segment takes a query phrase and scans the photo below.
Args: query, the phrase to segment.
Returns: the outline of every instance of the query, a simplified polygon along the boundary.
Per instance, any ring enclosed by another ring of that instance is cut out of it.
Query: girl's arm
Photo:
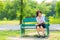
[[[42,20],[43,18],[43,23],[45,23],[45,16],[43,16],[43,17]]]
[[[40,24],[39,20],[40,19],[36,18],[37,24]]]

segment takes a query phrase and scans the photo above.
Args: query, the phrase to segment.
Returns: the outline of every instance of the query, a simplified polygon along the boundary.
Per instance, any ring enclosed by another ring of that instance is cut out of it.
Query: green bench
[[[22,20],[21,29],[21,36],[25,34],[25,29],[36,29],[36,17],[34,18],[26,18]],[[48,38],[49,34],[49,20],[46,18],[45,17],[46,25],[45,23],[47,35],[46,35]]]

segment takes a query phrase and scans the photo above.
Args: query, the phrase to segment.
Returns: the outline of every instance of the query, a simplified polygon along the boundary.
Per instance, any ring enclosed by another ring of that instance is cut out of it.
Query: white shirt
[[[36,21],[40,24],[44,22],[45,22],[45,16],[42,15],[41,17],[36,17]]]

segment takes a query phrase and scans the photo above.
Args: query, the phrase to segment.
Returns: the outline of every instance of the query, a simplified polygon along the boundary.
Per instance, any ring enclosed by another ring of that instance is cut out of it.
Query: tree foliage
[[[0,1],[0,20],[5,20],[3,19],[12,20],[19,20],[20,19],[21,11],[21,0],[16,0],[12,1],[4,1],[6,2]],[[35,17],[36,16],[36,12],[38,9],[42,11],[42,13],[46,15],[51,11],[51,6],[52,8],[51,3],[45,3],[44,1],[40,4],[39,5],[36,1],[30,0],[23,0],[23,11],[22,16],[23,18],[30,17]],[[56,2],[56,10],[55,8],[56,12],[56,16],[58,16],[59,18],[60,14],[59,15],[60,11],[60,2]]]

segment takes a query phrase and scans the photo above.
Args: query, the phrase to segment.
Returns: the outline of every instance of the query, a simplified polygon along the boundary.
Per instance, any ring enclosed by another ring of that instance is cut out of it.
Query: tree
[[[56,5],[56,10],[55,8],[56,12],[56,17],[60,17],[60,2],[57,2]]]

